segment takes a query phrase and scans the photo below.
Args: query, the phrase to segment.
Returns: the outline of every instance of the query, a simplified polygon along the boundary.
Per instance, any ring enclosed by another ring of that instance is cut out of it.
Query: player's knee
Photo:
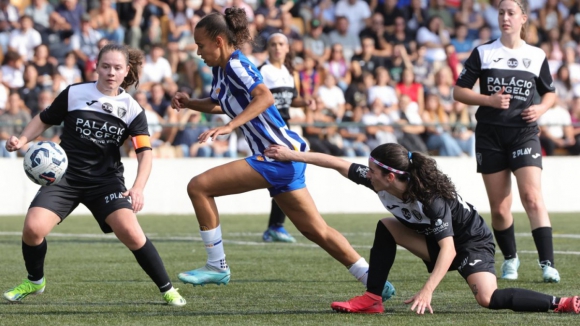
[[[187,186],[187,191],[190,198],[196,197],[203,193],[203,185],[200,181],[198,177],[193,177],[190,181]]]
[[[47,234],[46,233],[41,226],[37,225],[33,225],[26,223],[23,228],[22,237],[24,242],[29,245],[37,245],[41,243]]]
[[[527,211],[536,211],[539,209],[540,205],[540,196],[534,192],[525,192],[525,193],[521,195],[522,204],[526,210]]]
[[[485,308],[489,308],[491,297],[489,294],[482,293],[478,293],[475,297],[476,300],[479,305]]]

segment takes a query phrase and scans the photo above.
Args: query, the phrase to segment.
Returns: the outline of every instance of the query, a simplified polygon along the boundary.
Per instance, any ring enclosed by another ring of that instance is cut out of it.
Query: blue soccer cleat
[[[191,284],[195,286],[197,285],[214,284],[220,285],[222,284],[226,285],[229,283],[231,274],[229,268],[223,270],[207,265],[204,267],[189,271],[183,272],[178,275],[179,280],[185,283]]]
[[[382,293],[382,301],[384,302],[388,300],[396,294],[396,290],[394,286],[388,281],[387,281],[384,286]]]

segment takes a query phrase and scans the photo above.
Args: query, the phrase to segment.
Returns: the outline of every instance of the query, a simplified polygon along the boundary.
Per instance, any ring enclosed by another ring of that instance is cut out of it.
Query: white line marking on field
[[[51,233],[48,237],[63,238],[78,238],[101,239],[116,239],[115,235],[109,234],[87,234],[65,233]],[[200,242],[203,240],[199,237],[185,236],[172,236],[168,237],[158,236],[151,234],[147,234],[151,240],[170,241],[191,241]],[[251,241],[229,240],[224,239],[224,243],[251,246],[271,246],[272,244],[263,242]],[[318,245],[311,243],[295,243],[291,244],[283,244],[289,247],[318,248],[320,247]],[[555,254],[570,255],[580,255],[580,252],[576,251],[554,251]],[[22,232],[0,232],[0,236],[21,236]],[[566,235],[554,235],[554,237],[565,238],[580,238],[580,235],[571,234]],[[353,248],[364,249],[370,249],[372,246],[360,245],[352,245]],[[523,250],[519,250],[518,253],[527,254],[537,254],[537,251]],[[522,237],[531,236],[531,233],[517,233],[515,237]],[[407,250],[401,247],[398,247],[399,250]],[[355,234],[359,235],[362,233],[357,233]]]

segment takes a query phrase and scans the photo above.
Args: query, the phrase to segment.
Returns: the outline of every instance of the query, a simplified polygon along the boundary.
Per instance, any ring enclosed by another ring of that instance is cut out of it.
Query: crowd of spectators
[[[14,155],[5,151],[3,143],[10,135],[19,133],[32,117],[48,106],[58,93],[72,83],[95,80],[95,60],[100,48],[109,42],[123,43],[143,50],[146,55],[138,90],[130,90],[147,113],[155,157],[231,157],[247,155],[250,151],[244,139],[235,133],[206,144],[197,144],[197,136],[212,125],[229,122],[227,116],[208,116],[192,111],[176,111],[170,108],[170,98],[178,91],[185,91],[193,96],[207,97],[211,88],[211,70],[197,55],[192,29],[203,16],[233,6],[245,8],[254,38],[253,44],[246,44],[241,50],[258,66],[267,61],[266,40],[271,33],[280,32],[288,37],[293,55],[293,65],[298,75],[300,96],[317,101],[316,110],[292,109],[291,128],[301,133],[310,144],[312,150],[340,156],[367,156],[372,148],[380,143],[399,142],[411,150],[444,156],[474,156],[475,108],[453,101],[454,82],[474,47],[499,37],[497,0],[231,0],[0,0],[0,157]],[[540,120],[542,145],[546,155],[580,153],[580,0],[531,0],[527,42],[542,48],[546,53],[558,94],[558,102]],[[52,128],[41,138],[58,141],[59,129]],[[129,144],[124,155],[132,155]]]

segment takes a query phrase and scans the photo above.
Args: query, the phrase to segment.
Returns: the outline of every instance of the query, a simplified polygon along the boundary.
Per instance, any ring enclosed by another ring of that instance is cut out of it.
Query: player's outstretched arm
[[[206,113],[215,114],[222,114],[223,112],[220,106],[210,98],[195,99],[191,99],[187,93],[181,92],[177,92],[172,99],[171,106],[178,111],[182,109],[189,109]]]
[[[12,135],[9,139],[6,144],[6,149],[11,152],[18,150],[31,141],[35,139],[51,126],[42,122],[38,113],[30,122],[25,128],[20,136]]]
[[[293,151],[286,147],[278,145],[271,145],[265,150],[264,154],[268,157],[281,161],[293,161],[302,162],[336,170],[343,176],[348,178],[349,169],[352,163],[338,157],[333,156],[321,153]]]

